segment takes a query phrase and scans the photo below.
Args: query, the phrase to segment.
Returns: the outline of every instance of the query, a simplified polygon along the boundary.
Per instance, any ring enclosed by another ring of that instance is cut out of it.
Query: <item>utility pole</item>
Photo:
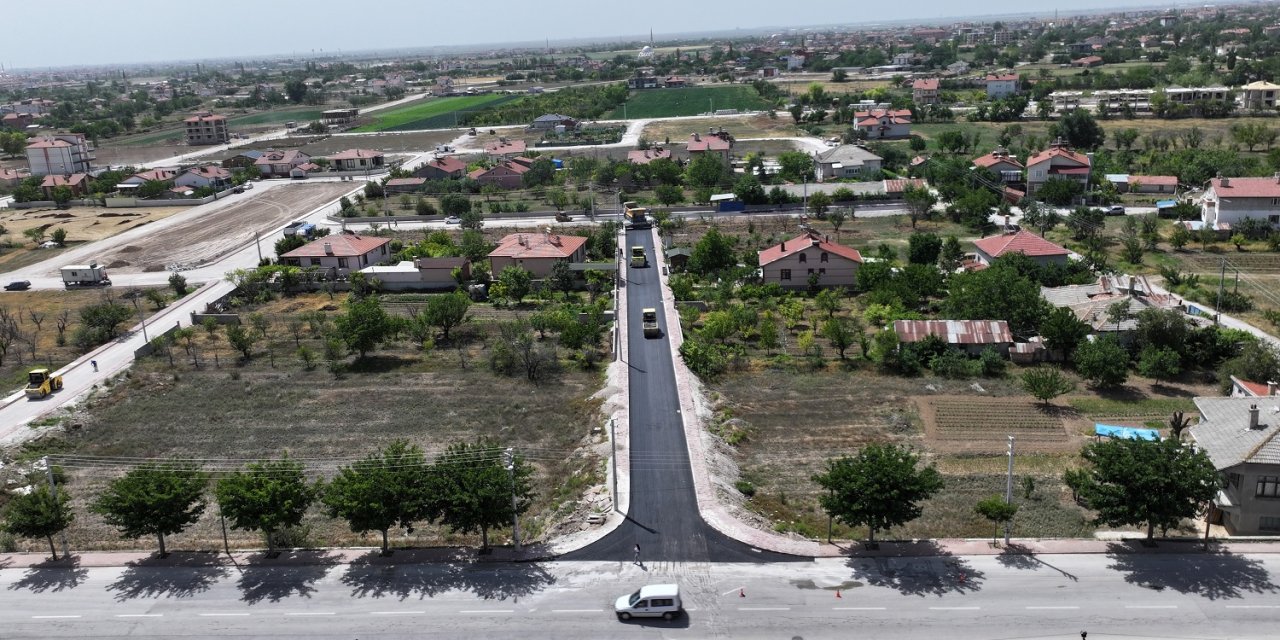
[[[257,251],[258,261],[259,265],[261,265],[263,260],[260,243],[259,232],[255,230],[254,234],[255,238],[255,247]],[[345,220],[344,223],[345,226]]]
[[[516,552],[521,552],[521,547],[518,520],[518,515],[516,490],[514,474],[515,462],[514,453],[513,449],[509,447],[504,451],[504,463],[511,482],[511,491],[513,526],[513,545]]]
[[[147,334],[145,322],[145,318],[142,312],[141,306],[138,300],[138,296],[134,294],[132,301],[139,315],[141,328],[144,337],[144,341],[149,343],[149,338]],[[139,291],[135,290],[134,293],[140,293]]]
[[[1221,310],[1221,303],[1225,282],[1226,259],[1224,257],[1221,264],[1220,281],[1219,287],[1217,295],[1214,322],[1216,327],[1220,322]]]
[[[50,488],[51,494],[55,502],[57,502],[57,488],[54,474],[52,470],[52,464],[46,455],[43,459],[46,470],[47,478]],[[65,528],[60,534],[61,545],[64,560],[69,558],[69,549]]]
[[[618,509],[618,481],[617,462],[618,464],[616,441],[616,419],[610,418],[610,436],[613,459],[612,468],[612,481],[613,507],[616,512]]]
[[[1008,436],[1008,449],[1007,453],[1008,457],[1008,466],[1006,488],[1006,504],[1012,504],[1013,473],[1015,436]],[[1010,543],[1011,529],[1011,520],[1005,521],[1005,545],[1007,548]]]

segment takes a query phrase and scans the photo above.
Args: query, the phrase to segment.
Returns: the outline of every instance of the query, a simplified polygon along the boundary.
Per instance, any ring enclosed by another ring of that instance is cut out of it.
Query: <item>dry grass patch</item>
[[[676,120],[654,121],[644,127],[642,136],[654,143],[670,139],[672,144],[683,143],[691,133],[704,133],[713,128],[723,128],[737,138],[786,137],[805,135],[794,123],[788,114],[780,113],[777,118],[770,118],[765,114],[734,117],[694,118]]]

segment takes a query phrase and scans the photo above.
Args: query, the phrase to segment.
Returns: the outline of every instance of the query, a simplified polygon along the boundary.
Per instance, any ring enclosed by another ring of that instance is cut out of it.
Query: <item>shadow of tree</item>
[[[153,556],[145,560],[130,563],[118,579],[106,588],[115,594],[115,600],[122,601],[138,598],[159,598],[163,597],[184,598],[206,591],[217,581],[228,576],[229,572],[218,553],[171,553],[167,559],[161,559]]]
[[[1056,571],[1065,577],[1073,581],[1080,580],[1077,576],[1047,562],[1038,557],[1027,547],[1011,542],[997,557],[997,561],[1003,566],[1014,569],[1023,570],[1031,570],[1046,568]]]
[[[976,570],[965,560],[954,556],[934,543],[925,540],[911,546],[911,556],[890,556],[894,543],[881,543],[884,555],[852,557],[845,564],[853,570],[853,578],[871,585],[894,589],[905,595],[951,595],[980,591],[985,580],[985,573]]]
[[[495,564],[476,564],[465,554],[457,554],[440,563],[403,565],[398,565],[374,552],[352,562],[341,579],[342,583],[351,588],[353,597],[394,598],[404,600],[414,597],[424,599],[451,591],[468,592],[486,600],[514,600],[541,591],[555,582],[555,578],[538,563]]]
[[[32,565],[24,576],[19,580],[10,585],[9,590],[27,590],[38,593],[49,592],[57,592],[78,587],[88,576],[88,570],[77,565],[79,561],[74,559],[70,562],[63,560]]]
[[[276,559],[267,559],[263,553],[256,556],[240,568],[240,577],[237,584],[242,593],[242,600],[249,604],[256,604],[264,600],[275,603],[287,598],[295,597],[310,598],[315,591],[315,584],[338,562],[338,558],[322,550],[283,551]]]
[[[1113,562],[1109,568],[1125,573],[1125,582],[1157,590],[1171,589],[1180,593],[1198,595],[1211,600],[1238,598],[1247,593],[1275,593],[1280,589],[1272,580],[1269,573],[1261,562],[1224,551],[1201,553],[1142,553],[1133,551],[1134,547],[1126,543],[1113,543],[1108,546],[1108,556]]]

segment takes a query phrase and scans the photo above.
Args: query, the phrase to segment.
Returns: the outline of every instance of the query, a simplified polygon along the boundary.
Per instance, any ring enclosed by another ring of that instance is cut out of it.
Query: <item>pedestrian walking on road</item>
[[[637,543],[634,547],[634,564],[639,565],[641,564],[640,557],[640,547]]]
[[[91,360],[91,363],[93,370],[95,373],[99,371],[98,364],[95,360]]]

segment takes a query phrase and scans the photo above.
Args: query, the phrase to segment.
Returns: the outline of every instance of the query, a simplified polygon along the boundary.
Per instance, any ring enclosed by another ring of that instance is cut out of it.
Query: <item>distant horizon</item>
[[[603,7],[587,0],[561,0],[554,15],[517,9],[505,13],[501,7],[486,15],[511,15],[507,25],[494,25],[488,20],[479,21],[457,6],[433,7],[429,16],[421,5],[407,0],[385,0],[361,16],[364,24],[352,34],[345,4],[329,0],[315,0],[303,9],[271,4],[211,15],[206,29],[199,26],[206,14],[186,15],[183,6],[151,0],[131,0],[128,13],[109,3],[87,3],[82,0],[47,0],[39,4],[23,3],[6,9],[13,28],[1,63],[8,72],[36,72],[62,69],[120,67],[345,55],[366,56],[384,52],[442,49],[457,51],[535,48],[549,39],[553,47],[645,41],[651,27],[657,40],[757,34],[770,31],[812,28],[824,30],[908,23],[950,23],[967,20],[991,22],[1002,18],[1043,16],[1057,11],[1069,16],[1192,7],[1199,4],[1153,0],[1127,0],[1121,8],[1103,0],[1079,0],[1065,9],[1040,0],[976,5],[967,15],[964,6],[942,0],[922,0],[914,5],[882,7],[872,20],[854,4],[841,4],[801,14],[777,14],[767,0],[701,0],[696,4],[673,0],[651,0],[641,17],[628,7]],[[758,16],[795,19],[793,23],[725,24],[723,17]],[[50,15],[72,16],[56,30],[21,28],[28,24],[41,24]],[[622,24],[641,33],[601,33],[609,27]],[[119,34],[137,33],[121,47]],[[404,14],[408,18],[388,22],[384,17]],[[156,16],[154,26],[137,16]],[[925,17],[932,11],[957,13]],[[78,28],[82,21],[94,27],[90,30]],[[432,28],[439,23],[452,25],[449,29]],[[166,15],[180,11],[182,21]],[[498,5],[516,4],[510,0],[498,0]]]

